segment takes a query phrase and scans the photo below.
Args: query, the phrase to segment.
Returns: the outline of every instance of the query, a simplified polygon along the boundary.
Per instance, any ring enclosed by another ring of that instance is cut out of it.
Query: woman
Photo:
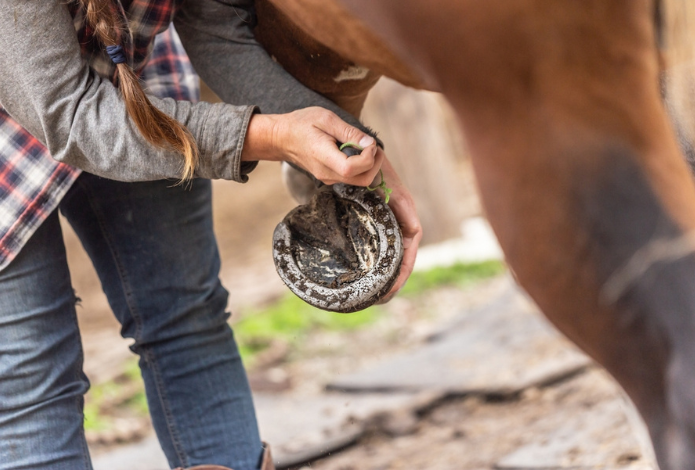
[[[0,469],[91,469],[82,423],[82,401],[89,384],[82,371],[82,353],[75,316],[75,295],[71,288],[56,208],[60,209],[74,227],[93,262],[113,310],[122,325],[122,335],[135,340],[131,350],[138,354],[155,430],[172,468],[214,463],[238,470],[259,469],[263,456],[250,394],[225,310],[228,295],[218,280],[219,260],[211,225],[209,179],[218,177],[244,183],[258,160],[288,160],[328,183],[370,184],[382,166],[393,192],[393,208],[402,224],[409,246],[404,274],[393,289],[401,287],[412,266],[420,233],[412,202],[374,142],[354,120],[329,102],[298,85],[268,58],[252,39],[253,2],[187,1],[180,5],[168,0],[83,0],[79,2],[7,0],[0,9],[0,102],[6,111],[0,116],[0,411]],[[165,98],[145,98],[135,77],[147,63],[156,33],[164,31],[174,17],[205,78],[228,104],[193,103]],[[347,159],[335,148],[335,140],[360,142],[365,148],[361,155]],[[331,112],[308,105],[330,108],[355,126],[350,126]]]

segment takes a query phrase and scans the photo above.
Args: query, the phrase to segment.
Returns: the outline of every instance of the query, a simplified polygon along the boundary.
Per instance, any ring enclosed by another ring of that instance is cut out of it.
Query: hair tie
[[[106,46],[106,51],[114,64],[126,63],[127,62],[125,54],[122,46],[118,45],[114,45],[112,46]]]

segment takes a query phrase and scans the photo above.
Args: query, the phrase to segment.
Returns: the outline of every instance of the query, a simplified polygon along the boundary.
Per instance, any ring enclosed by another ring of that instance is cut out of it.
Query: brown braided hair
[[[181,178],[182,182],[192,177],[198,160],[198,149],[193,137],[186,127],[161,111],[152,104],[145,94],[135,73],[127,63],[121,63],[116,65],[118,83],[128,114],[146,140],[157,147],[173,150],[183,155],[184,159]],[[120,21],[109,0],[79,0],[84,9],[87,24],[93,29],[95,38],[105,47],[119,45],[118,33]]]

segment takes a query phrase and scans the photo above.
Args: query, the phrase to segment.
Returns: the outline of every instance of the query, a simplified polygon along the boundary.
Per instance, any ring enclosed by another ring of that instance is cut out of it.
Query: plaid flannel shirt
[[[0,270],[8,265],[51,212],[56,209],[62,198],[79,175],[80,170],[53,160],[46,148],[15,121],[0,106]],[[123,35],[121,43],[126,53],[129,63],[142,79],[147,92],[160,97],[169,97],[179,100],[197,101],[199,97],[199,81],[171,23],[178,0],[121,0],[112,2],[123,22],[132,33]],[[91,29],[84,27],[80,10],[73,1],[69,6],[74,19],[83,54],[90,60],[90,66],[102,76],[114,78],[116,68],[106,53],[93,37]]]

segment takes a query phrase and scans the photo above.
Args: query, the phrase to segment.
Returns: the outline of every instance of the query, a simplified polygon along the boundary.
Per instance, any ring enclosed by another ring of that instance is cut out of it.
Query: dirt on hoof
[[[321,309],[345,313],[361,310],[377,302],[388,292],[398,276],[403,255],[402,236],[397,222],[391,210],[378,195],[363,188],[339,184],[332,186],[327,186],[318,191],[309,203],[296,208],[288,214],[275,230],[274,239],[274,259],[278,273],[282,279],[294,293],[307,302]]]

